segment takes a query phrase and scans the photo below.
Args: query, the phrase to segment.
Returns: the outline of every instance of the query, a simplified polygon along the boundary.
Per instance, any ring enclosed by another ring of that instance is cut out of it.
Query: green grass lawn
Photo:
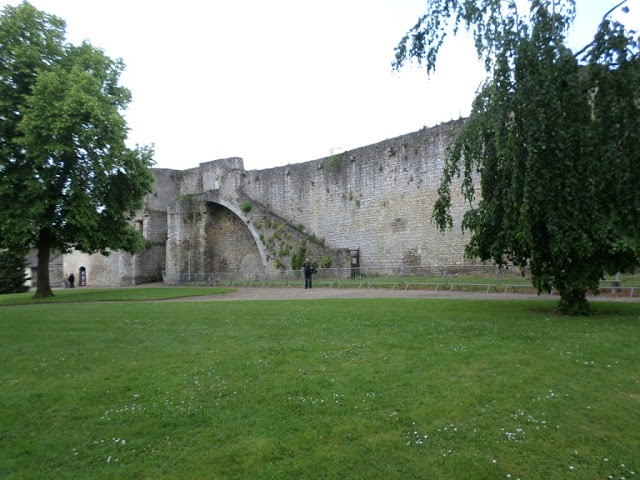
[[[567,318],[554,315],[555,301],[381,299],[245,302],[120,302],[1,306],[0,318],[0,479],[173,479],[226,478],[249,479],[319,478],[418,479],[576,479],[637,478],[640,474],[640,303],[595,303],[592,317]]]
[[[33,299],[34,291],[17,294],[0,295],[0,306],[51,303],[66,303],[112,301],[146,301],[163,300],[175,298],[231,293],[234,289],[226,288],[191,287],[174,287],[170,288],[156,287],[149,288],[106,288],[98,289],[84,288],[64,289],[54,291],[54,297]]]

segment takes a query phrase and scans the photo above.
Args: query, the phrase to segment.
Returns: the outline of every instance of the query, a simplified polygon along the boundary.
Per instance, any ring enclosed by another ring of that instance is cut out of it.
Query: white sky
[[[312,160],[370,144],[468,115],[475,92],[485,72],[477,61],[470,39],[450,37],[441,51],[436,75],[429,79],[424,70],[406,66],[399,74],[391,71],[395,45],[425,10],[427,0],[182,0],[178,2],[163,0],[30,0],[36,8],[63,18],[67,23],[67,41],[77,44],[86,39],[113,58],[121,57],[127,66],[120,82],[132,91],[133,100],[126,114],[129,125],[131,144],[155,145],[156,167],[182,169],[196,167],[199,163],[234,156],[243,157],[245,169],[261,169]],[[578,17],[573,42],[581,46],[588,42],[601,16],[619,0],[577,0]],[[630,15],[617,15],[626,24],[640,30],[640,0],[629,0]]]

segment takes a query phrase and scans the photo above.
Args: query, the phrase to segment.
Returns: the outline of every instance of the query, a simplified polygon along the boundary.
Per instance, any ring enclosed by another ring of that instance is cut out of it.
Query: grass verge
[[[537,301],[382,299],[378,300],[315,300],[311,301],[61,304],[0,307],[0,477],[9,479],[42,478],[70,479],[193,478],[281,479],[286,478],[501,478],[590,479],[632,477],[639,472],[640,390],[640,304],[597,303],[594,317],[568,318],[553,315],[555,302]]]
[[[154,287],[150,288],[106,288],[102,289],[82,288],[55,290],[54,297],[34,299],[33,292],[0,295],[0,306],[58,303],[94,302],[109,301],[151,301],[187,297],[222,294],[231,292],[235,289],[229,288],[187,287]]]

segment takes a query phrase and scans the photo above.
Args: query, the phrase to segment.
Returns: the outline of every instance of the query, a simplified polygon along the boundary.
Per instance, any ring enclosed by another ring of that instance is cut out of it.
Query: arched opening
[[[204,272],[214,272],[240,274],[246,277],[264,273],[264,268],[260,254],[254,239],[245,222],[232,211],[218,203],[208,202],[205,224]]]
[[[82,265],[79,269],[79,286],[86,286],[87,284],[86,268]]]

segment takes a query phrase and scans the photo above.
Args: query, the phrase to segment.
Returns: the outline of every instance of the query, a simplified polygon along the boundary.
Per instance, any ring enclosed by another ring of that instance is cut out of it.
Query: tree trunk
[[[586,298],[586,289],[559,289],[561,298],[557,306],[556,311],[564,315],[590,315],[590,305]]]
[[[54,296],[50,285],[49,268],[51,241],[51,230],[48,228],[44,228],[39,232],[38,247],[37,283],[37,289],[33,298],[45,298]]]

